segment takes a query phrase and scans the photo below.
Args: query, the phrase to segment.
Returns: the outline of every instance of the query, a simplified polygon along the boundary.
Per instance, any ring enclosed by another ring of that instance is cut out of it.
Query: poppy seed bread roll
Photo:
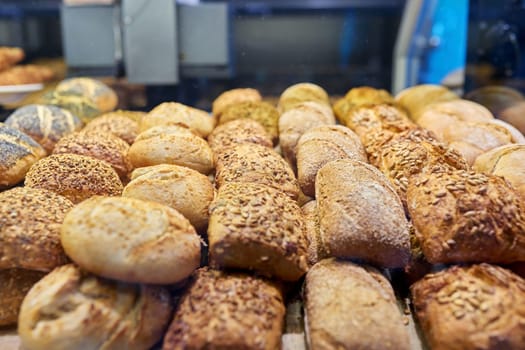
[[[208,137],[208,142],[215,155],[226,152],[226,149],[232,146],[245,143],[251,143],[258,144],[272,149],[273,146],[271,137],[261,124],[254,120],[248,119],[237,119],[218,126],[213,131]]]

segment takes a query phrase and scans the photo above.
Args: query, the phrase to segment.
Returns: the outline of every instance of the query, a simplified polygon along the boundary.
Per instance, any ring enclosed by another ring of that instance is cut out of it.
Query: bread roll
[[[198,232],[205,231],[208,223],[208,208],[214,197],[214,188],[208,177],[194,170],[184,167],[174,165],[162,164],[161,165],[139,168],[132,173],[132,178],[131,182],[127,184],[123,191],[122,196],[127,197],[153,201],[166,205],[178,211],[187,218]]]
[[[427,260],[432,263],[451,263],[474,262],[509,263],[516,261],[525,261],[525,212],[518,193],[500,177],[461,170],[452,170],[441,173],[424,174],[409,183],[407,194],[408,209]]]
[[[414,121],[418,122],[420,115],[427,106],[434,103],[455,100],[460,98],[455,93],[443,86],[428,84],[424,84],[422,85],[418,85],[407,88],[398,93],[395,97],[396,102],[398,103],[409,112],[409,117]]]
[[[414,307],[430,348],[434,350],[478,350],[521,349],[525,348],[524,326],[525,322],[525,281],[518,276],[500,267],[487,264],[480,264],[466,267],[455,266],[440,272],[428,275],[411,287]]]
[[[316,102],[307,101],[298,104],[293,108],[282,114],[279,119],[279,143],[284,157],[294,168],[296,164],[296,146],[299,139],[306,131],[314,127],[325,125],[331,125],[335,124],[335,118],[329,106]]]
[[[155,107],[146,115],[142,119],[140,125],[140,132],[143,132],[153,127],[158,126],[176,125],[179,124],[186,126],[200,136],[206,138],[211,132],[215,126],[216,120],[205,111],[194,108],[175,102],[165,102]]]
[[[203,268],[196,271],[189,288],[182,297],[172,322],[165,336],[163,350],[186,349],[251,349],[272,350],[280,348],[281,338],[284,322],[285,309],[281,292],[272,282],[241,273],[232,274]]]
[[[217,155],[216,174],[215,181],[218,188],[230,182],[239,182],[252,183],[270,186],[285,193],[293,199],[297,199],[299,191],[299,187],[293,171],[283,158],[272,149],[256,144],[241,144],[229,148],[227,152]]]
[[[7,269],[3,270],[0,270],[0,327],[12,325],[17,323],[20,307],[25,296],[31,287],[39,280],[47,274],[44,272],[20,269]]]
[[[218,126],[208,137],[208,142],[215,155],[225,152],[227,148],[238,144],[249,143],[259,144],[272,149],[273,146],[271,137],[261,124],[251,119],[237,119]]]
[[[317,202],[314,200],[303,205],[301,208],[304,217],[305,227],[305,235],[308,246],[307,252],[309,265],[313,267],[316,263],[329,255],[326,251],[324,244],[321,239]]]
[[[34,164],[29,170],[26,176],[25,183],[26,187],[45,189],[49,190],[64,196],[74,203],[78,203],[94,195],[117,196],[121,194],[123,187],[118,175],[112,167],[104,161],[86,156],[73,154],[56,154],[42,159]]]
[[[122,139],[130,145],[134,142],[136,137],[137,137],[139,126],[138,122],[131,117],[126,116],[129,114],[135,114],[142,115],[142,112],[126,111],[119,110],[119,111],[107,113],[93,120],[84,127],[83,131],[88,132],[94,131],[109,132]]]
[[[334,111],[338,120],[341,124],[348,125],[348,114],[355,108],[357,108],[363,105],[388,104],[394,103],[394,97],[387,91],[366,86],[351,88],[343,98],[337,101],[334,106]]]
[[[18,268],[42,271],[50,271],[55,267],[67,263],[67,259],[60,243],[60,228],[66,214],[74,205],[69,200],[50,191],[23,187],[18,187],[0,193],[0,269]]]
[[[402,267],[407,264],[410,254],[410,240],[407,220],[400,199],[385,177],[375,168],[365,163],[350,159],[332,161],[319,170],[316,180],[316,196],[320,226],[321,238],[326,248],[331,256],[342,258],[353,258],[362,259],[378,266],[390,268]]]
[[[210,219],[208,229],[210,265],[216,267],[236,268],[252,270],[263,275],[270,276],[289,281],[296,281],[307,271],[307,243],[305,237],[303,217],[300,209],[296,203],[283,193],[270,187],[259,184],[243,183],[236,182],[225,184],[219,189],[217,197],[210,207]]]
[[[416,124],[412,122],[404,111],[392,104],[382,103],[380,104],[366,104],[352,109],[346,116],[346,126],[353,130],[358,136],[363,137],[371,131],[377,129],[388,130],[397,133],[415,128]]]
[[[44,95],[41,100],[45,104],[58,106],[69,111],[80,119],[85,123],[87,123],[105,112],[101,111],[92,97],[68,91],[61,91],[55,90]]]
[[[56,144],[52,154],[74,154],[87,156],[107,162],[117,173],[121,179],[127,179],[129,174],[132,170],[132,165],[128,157],[129,145],[123,140],[109,132],[99,131],[83,131],[73,133],[63,137]]]
[[[104,197],[96,196],[85,201],[73,208],[67,215],[61,228],[61,242],[68,256],[81,267],[86,270],[101,276],[130,282],[160,284],[172,284],[187,278],[200,264],[200,240],[190,222],[174,209],[158,203],[123,197]]]
[[[327,125],[313,128],[305,132],[298,141],[296,149],[297,157],[298,182],[304,194],[315,197],[315,179],[318,171],[326,164],[331,161],[339,159],[355,159],[363,162],[367,162],[367,158],[363,147],[358,136],[345,126],[337,125]]]
[[[30,137],[19,130],[9,127],[0,122],[0,190],[10,187],[17,184],[23,180],[28,170],[33,164],[46,155],[45,150],[36,142]]]
[[[235,89],[227,90],[222,93],[213,101],[212,106],[212,114],[218,118],[227,106],[234,104],[249,101],[253,102],[257,102],[262,100],[261,94],[257,90],[250,88],[237,88]]]
[[[6,125],[20,130],[30,136],[36,141],[50,154],[57,141],[61,138],[73,132],[81,129],[82,123],[79,118],[75,116],[68,111],[58,107],[49,105],[38,105],[34,104],[24,106],[14,111],[5,121]]]
[[[523,117],[525,113],[525,101],[520,101],[505,108],[499,112],[497,116],[502,120],[512,125],[516,128],[523,134],[525,133],[525,121]]]
[[[330,107],[330,100],[328,94],[323,88],[316,84],[303,82],[303,83],[294,84],[283,91],[279,98],[278,107],[279,112],[282,114],[302,103],[310,101],[320,103]]]
[[[103,279],[84,272],[74,265],[66,265],[56,269],[33,286],[25,298],[20,311],[18,330],[24,349],[37,350],[56,350],[79,349],[87,350],[106,349],[142,350],[151,348],[161,338],[173,310],[173,304],[168,291],[162,287],[154,286],[135,285]]]
[[[516,106],[521,103],[525,102],[525,98],[522,93],[515,89],[506,86],[496,85],[489,85],[474,90],[467,93],[465,97],[467,99],[478,103],[484,106],[490,110],[492,114],[499,118],[504,110],[513,106]]]
[[[23,60],[25,56],[23,49],[16,47],[12,47],[2,46],[0,49],[0,72],[10,67]]]
[[[328,259],[320,262],[310,269],[306,277],[305,297],[306,301],[306,317],[307,339],[311,350],[350,349],[410,349],[408,328],[404,326],[402,317],[397,305],[394,292],[388,280],[376,270],[367,266],[362,267],[350,262]]]
[[[208,174],[213,170],[214,164],[212,151],[207,142],[202,138],[193,133],[191,130],[179,125],[153,127],[138,135],[135,142],[130,148],[128,155],[130,160],[135,168],[161,164],[171,164],[188,167],[204,174]]]
[[[56,87],[55,89],[58,93],[71,95],[84,96],[93,101],[99,111],[102,113],[110,112],[116,108],[118,103],[118,97],[114,90],[113,90],[108,86],[100,81],[95,79],[84,77],[80,77],[78,78],[72,78],[61,81]]]
[[[511,141],[512,143],[516,143],[525,144],[525,137],[519,130],[509,123],[502,120],[497,119],[493,119],[489,121],[486,121],[490,124],[495,124],[503,127],[508,131],[511,136]]]
[[[232,104],[224,109],[220,116],[219,124],[223,124],[236,119],[250,119],[259,122],[265,129],[271,137],[273,142],[277,144],[278,138],[278,126],[279,114],[275,108],[270,103],[258,101],[257,102],[249,101]]]

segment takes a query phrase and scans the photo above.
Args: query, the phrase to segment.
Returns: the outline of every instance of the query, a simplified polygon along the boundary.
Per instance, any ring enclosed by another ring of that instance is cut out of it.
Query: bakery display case
[[[327,349],[492,350],[525,348],[525,175],[520,46],[523,2],[480,0],[465,1],[253,0],[245,1],[39,0],[0,2],[0,97],[0,209],[0,346],[1,350],[94,349],[255,349],[310,350]]]

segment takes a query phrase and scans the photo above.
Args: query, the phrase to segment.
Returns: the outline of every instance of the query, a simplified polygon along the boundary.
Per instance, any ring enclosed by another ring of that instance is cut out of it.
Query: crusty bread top
[[[138,134],[139,126],[138,122],[124,115],[126,113],[140,113],[142,112],[122,111],[118,111],[114,112],[110,112],[96,118],[86,125],[82,131],[102,131],[109,132],[122,139],[129,144],[133,143]]]
[[[281,114],[295,107],[300,103],[308,101],[312,101],[324,104],[330,106],[330,101],[329,97],[327,93],[323,88],[318,85],[311,83],[299,83],[291,86],[284,90],[280,95],[278,105],[278,109]]]
[[[365,86],[350,89],[343,98],[337,101],[334,106],[334,111],[338,119],[341,123],[346,125],[347,123],[348,114],[355,108],[357,108],[362,105],[371,105],[387,103],[394,103],[394,98],[388,91]]]
[[[37,159],[39,159],[45,156],[45,150],[35,141],[30,137],[17,129],[8,126],[0,122],[0,170],[3,172],[12,167],[21,159],[27,156],[31,155]]]
[[[249,119],[237,119],[218,126],[214,130],[208,137],[208,142],[215,155],[216,154],[223,152],[229,147],[235,145],[245,143],[253,143],[272,148],[273,146],[271,137],[262,125],[257,121]]]
[[[56,86],[55,91],[60,94],[83,96],[93,101],[101,112],[108,112],[113,110],[117,107],[118,101],[118,97],[114,90],[99,80],[85,77],[77,77],[63,80]]]
[[[257,90],[250,88],[237,88],[235,89],[227,90],[222,93],[213,101],[212,106],[212,114],[217,117],[222,113],[224,109],[230,105],[242,102],[249,101],[261,101],[262,99],[261,94]]]
[[[374,129],[383,129],[392,131],[397,133],[414,128],[416,124],[412,122],[404,111],[394,105],[385,103],[371,105],[369,104],[362,105],[351,110],[346,117],[346,125],[361,137],[367,133]]]

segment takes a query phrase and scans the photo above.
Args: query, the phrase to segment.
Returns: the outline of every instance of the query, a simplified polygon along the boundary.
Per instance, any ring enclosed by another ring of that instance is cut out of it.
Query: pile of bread
[[[256,89],[232,89],[215,98],[211,114],[176,102],[163,103],[146,114],[126,111],[109,112],[88,121],[87,125],[67,109],[45,105],[26,106],[14,112],[0,128],[0,282],[0,325],[17,324],[24,349],[148,349],[158,344],[164,349],[279,349],[283,332],[288,292],[302,284],[306,340],[310,349],[410,349],[411,343],[406,319],[397,303],[391,275],[411,283],[410,297],[425,339],[431,349],[525,349],[525,280],[517,273],[525,260],[524,137],[511,126],[496,120],[482,106],[463,100],[440,86],[415,86],[393,97],[388,92],[367,87],[354,88],[332,107],[327,92],[317,85],[302,82],[283,91],[276,106],[266,103]]]
[[[16,85],[42,83],[51,80],[54,74],[52,70],[44,66],[31,64],[21,65],[17,64],[24,59],[25,55],[24,51],[20,48],[14,47],[8,47],[2,46],[0,49],[0,85]]]

